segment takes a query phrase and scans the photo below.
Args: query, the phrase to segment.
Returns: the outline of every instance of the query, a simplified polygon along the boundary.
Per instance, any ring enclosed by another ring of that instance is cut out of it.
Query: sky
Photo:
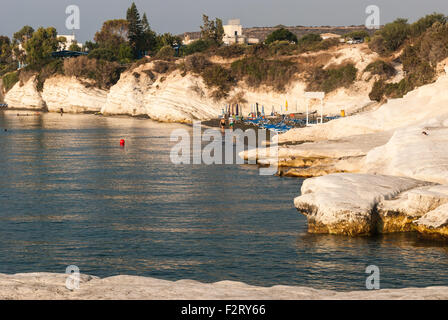
[[[325,25],[338,26],[359,25],[364,24],[367,17],[365,10],[368,5],[377,5],[380,9],[380,23],[384,24],[390,22],[399,17],[406,18],[411,22],[429,13],[438,12],[448,15],[448,0],[286,0],[151,0],[134,0],[140,12],[146,12],[152,29],[159,33],[169,32],[175,34],[179,34],[189,31],[198,31],[202,21],[202,14],[206,14],[212,18],[221,18],[225,23],[228,19],[239,18],[244,27],[267,26],[275,26],[280,24],[288,26],[321,26]],[[132,0],[0,0],[0,35],[6,35],[10,37],[24,25],[30,25],[35,28],[53,26],[57,28],[59,34],[72,34],[65,26],[67,17],[66,8],[70,5],[77,5],[80,10],[80,29],[75,31],[78,41],[82,42],[93,39],[95,32],[100,29],[103,21],[111,19],[125,18],[126,9],[131,5]]]

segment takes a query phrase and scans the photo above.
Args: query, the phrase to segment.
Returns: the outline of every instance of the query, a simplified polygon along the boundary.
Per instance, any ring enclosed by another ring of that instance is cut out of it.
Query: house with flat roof
[[[224,32],[223,41],[225,45],[240,44],[255,44],[260,42],[259,39],[253,38],[249,38],[243,34],[243,28],[239,19],[233,19],[228,21],[228,24],[223,26]]]

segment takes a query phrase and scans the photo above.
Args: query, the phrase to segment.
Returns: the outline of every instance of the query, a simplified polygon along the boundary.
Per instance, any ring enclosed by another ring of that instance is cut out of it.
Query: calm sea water
[[[233,280],[255,285],[268,286],[279,284],[343,290],[365,289],[365,267],[374,264],[381,268],[381,288],[418,287],[448,284],[448,248],[441,243],[423,241],[414,235],[402,234],[369,238],[352,238],[324,235],[310,235],[306,233],[306,219],[294,209],[293,198],[299,194],[302,180],[259,175],[256,166],[240,165],[173,165],[170,161],[169,152],[174,143],[169,141],[171,130],[190,127],[177,124],[161,124],[146,120],[126,118],[109,118],[87,115],[33,114],[18,116],[16,112],[2,112],[0,118],[0,273],[39,272],[64,272],[67,265],[76,264],[83,273],[104,277],[121,274],[148,276],[169,280],[192,279],[207,282]],[[120,138],[126,139],[126,148],[119,148]]]

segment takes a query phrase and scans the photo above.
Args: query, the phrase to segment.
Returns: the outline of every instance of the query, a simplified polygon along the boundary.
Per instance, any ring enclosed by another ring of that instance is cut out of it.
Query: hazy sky
[[[274,26],[280,24],[291,26],[302,25],[310,26],[325,25],[355,25],[364,24],[366,18],[365,9],[368,5],[377,5],[381,10],[381,24],[389,22],[398,17],[407,18],[411,21],[428,13],[439,12],[448,15],[448,0],[311,0],[135,0],[139,11],[147,13],[151,27],[159,33],[168,32],[178,34],[188,31],[198,31],[201,23],[201,19],[203,12],[212,18],[218,17],[226,21],[232,18],[240,18],[244,27],[263,26]],[[36,28],[40,26],[55,26],[60,34],[71,34],[65,27],[65,21],[67,17],[65,10],[68,5],[78,5],[81,12],[81,29],[76,31],[77,39],[83,42],[92,39],[95,33],[105,20],[125,17],[126,10],[133,0],[0,0],[0,34],[11,36],[16,31],[27,24]]]

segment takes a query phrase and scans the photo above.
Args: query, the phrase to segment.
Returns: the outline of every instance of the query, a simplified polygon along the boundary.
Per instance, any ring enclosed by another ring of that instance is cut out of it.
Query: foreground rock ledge
[[[30,300],[55,299],[91,300],[95,299],[108,300],[126,300],[131,299],[154,300],[320,300],[324,299],[339,300],[371,300],[410,299],[414,300],[427,299],[448,299],[448,287],[411,288],[401,289],[388,289],[372,291],[367,290],[363,291],[344,292],[289,286],[275,286],[270,288],[251,286],[239,282],[223,281],[211,284],[206,284],[190,280],[183,280],[175,282],[151,278],[132,276],[117,276],[101,279],[93,276],[81,275],[80,289],[71,291],[64,286],[68,275],[63,274],[39,273],[10,275],[0,274],[0,299],[26,299]]]

